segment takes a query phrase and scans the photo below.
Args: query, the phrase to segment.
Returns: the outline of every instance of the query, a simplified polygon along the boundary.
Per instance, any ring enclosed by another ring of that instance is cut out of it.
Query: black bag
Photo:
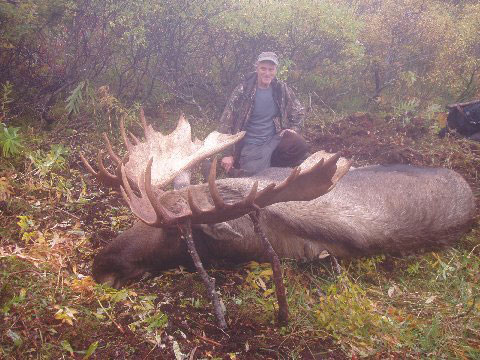
[[[480,99],[472,102],[448,105],[449,113],[447,119],[447,129],[444,133],[450,129],[454,129],[462,135],[476,139],[480,136]]]

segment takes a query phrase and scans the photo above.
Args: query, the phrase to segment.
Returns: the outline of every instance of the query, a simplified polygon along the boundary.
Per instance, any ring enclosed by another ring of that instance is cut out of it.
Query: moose
[[[167,136],[152,130],[141,111],[140,116],[145,133],[144,143],[131,134],[132,142],[127,138],[123,123],[120,128],[128,153],[122,160],[114,153],[106,136],[107,149],[116,166],[115,175],[106,170],[101,151],[98,156],[98,173],[81,157],[88,171],[105,184],[120,188],[123,196],[133,212],[140,220],[117,237],[94,258],[93,276],[96,281],[118,288],[141,278],[147,273],[154,275],[161,271],[183,265],[189,267],[197,265],[188,241],[181,241],[191,237],[201,262],[209,263],[221,259],[237,263],[250,260],[271,261],[263,237],[268,239],[274,251],[279,257],[313,261],[327,252],[335,257],[356,257],[383,253],[402,254],[451,245],[468,230],[475,212],[475,202],[471,188],[460,175],[450,169],[417,167],[407,165],[371,166],[350,169],[352,163],[336,155],[320,152],[313,154],[298,168],[269,168],[253,177],[216,179],[216,162],[213,161],[207,184],[189,185],[190,169],[204,159],[239,141],[244,134],[229,135],[213,132],[202,142],[198,140],[191,141],[191,127],[182,116],[176,129]],[[187,224],[191,232],[186,235],[182,225]],[[174,190],[163,190],[173,182]],[[258,218],[252,217],[251,211],[256,211]],[[264,230],[259,233],[258,225]]]

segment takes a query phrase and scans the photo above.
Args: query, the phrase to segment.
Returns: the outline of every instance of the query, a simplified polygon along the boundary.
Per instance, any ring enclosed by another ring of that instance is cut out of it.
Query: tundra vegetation
[[[279,76],[293,86],[308,109],[306,136],[314,150],[339,151],[356,165],[401,163],[454,169],[468,181],[477,199],[480,194],[480,145],[452,134],[441,140],[435,136],[445,120],[445,105],[480,97],[480,6],[477,1],[436,0],[394,0],[176,1],[25,0],[0,2],[0,351],[1,359],[48,358],[304,358],[476,358],[480,356],[480,229],[477,218],[472,230],[450,249],[399,256],[385,254],[355,259],[340,259],[338,267],[329,256],[312,264],[283,260],[285,289],[290,312],[289,326],[275,327],[274,319],[277,303],[270,265],[252,262],[237,267],[227,264],[208,269],[227,309],[228,331],[219,331],[200,276],[178,267],[150,280],[118,290],[95,284],[90,276],[93,257],[120,232],[131,227],[135,219],[117,191],[105,189],[87,175],[78,155],[81,150],[91,160],[104,141],[101,135],[105,131],[115,146],[121,142],[119,123],[122,118],[134,135],[142,135],[137,113],[141,104],[153,127],[166,133],[173,129],[180,112],[186,113],[195,135],[202,139],[213,130],[228,94],[263,49],[275,50],[282,58]]]

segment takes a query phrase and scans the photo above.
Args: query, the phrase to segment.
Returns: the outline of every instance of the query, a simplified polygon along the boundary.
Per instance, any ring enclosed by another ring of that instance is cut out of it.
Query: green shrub
[[[8,157],[15,156],[21,153],[23,146],[21,142],[20,136],[17,132],[21,129],[18,127],[8,127],[1,123],[0,128],[0,146],[2,149],[2,153],[3,157]]]

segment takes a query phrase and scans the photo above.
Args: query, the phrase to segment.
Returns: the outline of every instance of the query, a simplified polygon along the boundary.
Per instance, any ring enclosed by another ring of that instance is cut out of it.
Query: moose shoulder
[[[474,198],[470,187],[460,175],[449,169],[416,167],[405,165],[388,166],[369,166],[351,170],[339,180],[332,190],[313,200],[281,202],[263,208],[260,217],[261,224],[273,247],[280,257],[304,260],[315,260],[325,251],[340,257],[351,257],[384,253],[403,253],[441,247],[451,244],[467,231],[472,220],[475,208]],[[166,229],[152,227],[138,221],[134,226],[121,234],[96,256],[93,267],[93,276],[96,281],[119,287],[148,273],[154,274],[179,265],[192,265],[186,247],[174,227]],[[199,224],[194,226],[193,237],[202,259],[207,263],[211,260],[223,259],[233,262],[253,260],[262,261],[266,260],[263,243],[258,238],[248,217],[245,215],[235,219],[215,224]],[[281,181],[290,175],[291,169],[270,168],[253,178],[222,179],[217,181],[218,190],[227,203],[244,197],[255,181],[259,180],[259,189],[274,181]],[[319,153],[306,160],[305,165],[317,160]]]

